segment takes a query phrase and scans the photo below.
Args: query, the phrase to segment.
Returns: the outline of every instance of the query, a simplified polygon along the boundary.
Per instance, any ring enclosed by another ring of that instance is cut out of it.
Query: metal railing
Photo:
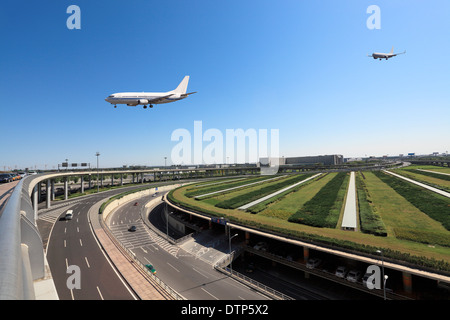
[[[217,262],[214,266],[215,269],[223,273],[227,274],[233,278],[269,296],[274,299],[279,300],[294,300],[293,298],[278,291],[251,278],[248,277],[228,267],[232,259],[234,260],[234,256],[238,256],[240,252],[233,251],[232,253],[225,256]]]
[[[45,256],[41,237],[36,225],[34,210],[32,206],[30,196],[26,189],[29,181],[21,180],[16,186],[9,198],[0,217],[0,300],[32,300],[36,298],[34,287],[34,281],[45,278],[46,277],[45,262]]]
[[[137,258],[135,254],[131,251],[119,240],[115,238],[113,234],[107,225],[103,220],[102,215],[98,216],[101,225],[103,229],[114,244],[125,254],[126,254],[129,259],[133,261],[133,262],[139,270],[142,273],[155,285],[157,285],[161,289],[174,300],[186,300],[185,298],[172,288],[166,284],[158,277],[154,274],[149,271],[141,261]]]

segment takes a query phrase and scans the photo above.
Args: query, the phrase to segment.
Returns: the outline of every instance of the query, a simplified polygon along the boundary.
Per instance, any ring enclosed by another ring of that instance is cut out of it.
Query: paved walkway
[[[244,205],[238,208],[238,209],[242,210],[246,210],[246,209],[271,198],[290,189],[295,187],[312,179],[313,179],[321,174],[322,173],[318,173],[318,174],[296,183],[292,185],[277,191],[269,195],[263,197],[259,199]]]
[[[341,226],[345,229],[352,229],[356,231],[357,225],[357,215],[356,198],[355,175],[355,171],[350,173],[349,185],[348,189],[347,194],[343,218]]]
[[[214,194],[225,192],[236,189],[245,187],[256,184],[265,182],[276,179],[278,179],[281,177],[273,177],[275,178],[266,179],[251,183],[234,187],[209,193],[197,196],[194,198],[199,198],[207,196]]]
[[[447,175],[450,176],[450,174],[448,173],[446,173],[435,171],[421,169],[417,169],[417,170],[426,172],[439,174],[443,175]]]
[[[450,198],[450,193],[444,191],[427,185],[416,181],[405,177],[386,170],[382,170],[387,173],[395,176],[402,179],[415,184],[422,187],[434,192],[435,192],[444,196]]]

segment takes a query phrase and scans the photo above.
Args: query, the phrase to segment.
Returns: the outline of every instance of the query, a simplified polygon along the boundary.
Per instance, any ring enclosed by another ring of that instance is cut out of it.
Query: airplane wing
[[[193,94],[198,92],[193,92],[189,93],[186,93],[181,95],[181,97],[186,97],[192,94]]]
[[[165,99],[175,94],[172,94],[174,93],[170,94],[164,96],[158,97],[147,101],[149,101],[149,103],[157,103],[164,100]]]

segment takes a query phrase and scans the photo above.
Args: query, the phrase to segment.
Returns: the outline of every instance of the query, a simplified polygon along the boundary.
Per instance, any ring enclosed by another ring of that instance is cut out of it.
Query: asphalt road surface
[[[268,298],[260,293],[221,273],[214,269],[212,264],[194,252],[186,251],[183,247],[170,244],[164,237],[159,235],[145,225],[141,218],[141,211],[146,202],[138,202],[137,206],[132,202],[121,207],[112,213],[108,222],[115,237],[134,253],[140,262],[144,264],[152,264],[156,270],[159,278],[185,298],[191,300],[259,300]],[[151,214],[162,215],[160,206],[157,210],[153,210]],[[127,231],[132,225],[136,226],[136,231]],[[204,252],[212,250],[204,250]]]

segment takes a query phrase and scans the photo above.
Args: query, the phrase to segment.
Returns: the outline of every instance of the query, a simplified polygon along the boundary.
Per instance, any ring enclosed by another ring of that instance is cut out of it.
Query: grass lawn
[[[257,214],[260,215],[286,220],[293,214],[301,208],[305,202],[309,201],[322,187],[336,175],[336,173],[331,173],[318,180],[308,183],[301,188],[297,191],[289,194],[282,199],[278,201],[268,205],[266,209]]]
[[[287,218],[297,211],[308,201],[316,195],[319,190],[337,174],[330,173],[315,181],[308,183],[297,191],[289,194],[277,201],[268,205],[267,208],[255,214],[236,209],[226,209],[215,207],[211,200],[200,201],[184,196],[187,187],[182,187],[173,191],[173,197],[185,206],[212,216],[222,216],[245,225],[271,230],[285,230],[289,233],[302,233],[330,238],[342,241],[348,241],[361,245],[402,252],[414,256],[430,258],[450,263],[450,247],[446,247],[437,245],[432,247],[426,244],[408,240],[399,239],[395,237],[395,228],[405,228],[421,230],[425,232],[435,233],[450,236],[450,232],[446,230],[440,223],[432,219],[411,204],[390,187],[371,172],[364,172],[366,186],[372,201],[372,206],[381,217],[386,227],[388,235],[383,237],[357,232],[340,230],[339,228],[318,228],[288,221]],[[238,192],[247,192],[243,189]]]
[[[399,174],[416,181],[421,182],[426,184],[440,189],[445,191],[450,192],[450,182],[449,180],[439,179],[439,178],[426,175],[426,173],[421,174],[420,171],[414,171],[411,169],[399,169],[395,170],[392,170],[392,172]]]
[[[364,173],[366,178],[364,181],[371,196],[373,201],[373,206],[382,219],[388,232],[388,237],[395,237],[394,229],[398,227],[404,228],[417,229],[424,231],[434,232],[435,231],[447,231],[442,225],[442,224],[434,220],[414,206],[389,186],[383,182],[371,172]]]

